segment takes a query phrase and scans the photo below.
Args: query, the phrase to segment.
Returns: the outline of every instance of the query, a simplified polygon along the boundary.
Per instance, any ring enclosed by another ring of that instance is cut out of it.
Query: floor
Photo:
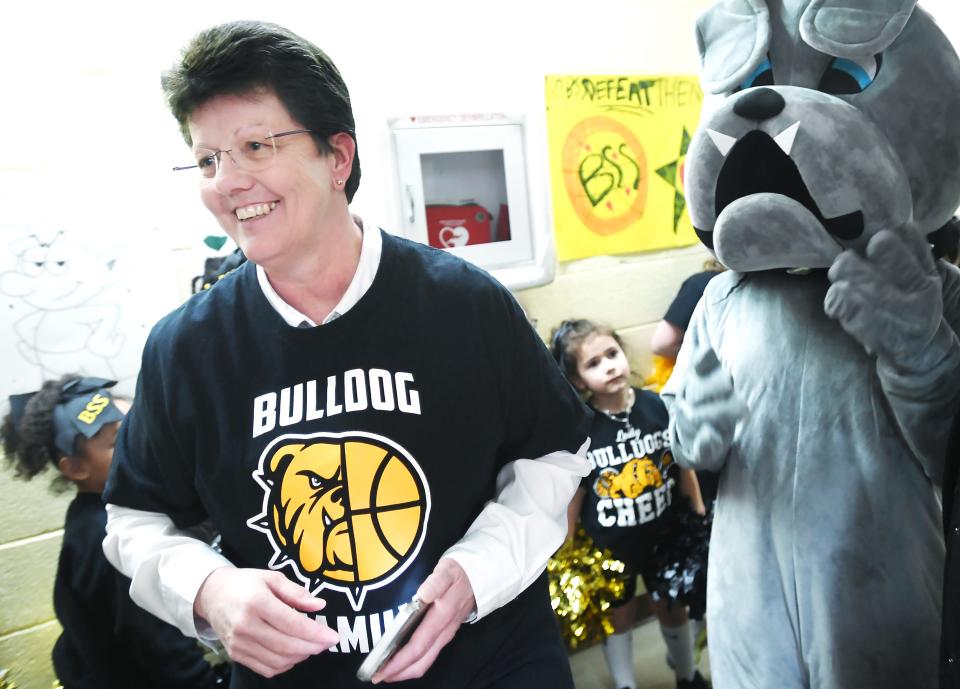
[[[665,662],[666,650],[656,619],[651,618],[634,629],[634,657],[635,675],[638,689],[675,689],[675,676]],[[601,646],[596,645],[571,655],[570,660],[576,689],[616,689],[608,670]],[[704,649],[699,666],[700,672],[709,680],[709,666],[708,649]]]

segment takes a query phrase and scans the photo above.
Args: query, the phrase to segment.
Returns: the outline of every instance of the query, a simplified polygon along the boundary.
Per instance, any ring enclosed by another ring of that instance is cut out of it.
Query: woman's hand
[[[268,678],[287,671],[310,656],[323,652],[338,642],[338,634],[322,623],[311,619],[302,612],[317,612],[325,606],[325,601],[314,597],[302,587],[290,581],[280,573],[256,569],[241,569],[223,567],[213,571],[202,584],[194,603],[194,614],[208,622],[224,646],[231,659]]]
[[[422,677],[431,666],[441,650],[455,635],[459,627],[476,608],[475,596],[465,572],[457,562],[450,558],[442,558],[431,575],[421,584],[416,595],[423,603],[433,603],[424,618],[410,639],[372,679],[373,683],[399,681]]]

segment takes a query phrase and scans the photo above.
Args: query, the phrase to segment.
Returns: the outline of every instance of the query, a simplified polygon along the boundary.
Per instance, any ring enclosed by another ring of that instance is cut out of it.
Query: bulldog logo
[[[662,459],[662,470],[656,466],[649,457],[635,458],[626,463],[620,471],[610,468],[606,469],[601,472],[594,485],[596,495],[603,498],[637,498],[649,488],[657,488],[663,485],[663,477],[662,473],[673,461],[669,452],[665,452]]]
[[[271,570],[289,566],[314,595],[327,587],[345,593],[355,611],[361,608],[366,592],[391,582],[415,559],[424,538],[430,503],[426,480],[418,464],[403,448],[380,436],[359,432],[336,434],[322,433],[308,436],[288,435],[275,439],[264,451],[254,478],[264,491],[262,512],[247,522],[248,526],[266,534],[275,550],[270,565]]]

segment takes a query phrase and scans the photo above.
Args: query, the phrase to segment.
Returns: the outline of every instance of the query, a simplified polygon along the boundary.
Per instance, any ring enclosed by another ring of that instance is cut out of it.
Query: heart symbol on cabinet
[[[442,245],[446,248],[463,246],[467,244],[469,240],[469,233],[466,227],[462,226],[451,227],[446,225],[439,231],[439,238]]]

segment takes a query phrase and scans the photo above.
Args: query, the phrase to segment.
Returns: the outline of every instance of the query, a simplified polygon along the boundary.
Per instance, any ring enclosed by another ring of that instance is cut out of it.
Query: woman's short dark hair
[[[313,132],[313,138],[320,152],[330,153],[328,137],[344,131],[356,141],[355,125],[348,89],[335,65],[326,54],[313,44],[284,28],[273,24],[251,21],[236,21],[212,27],[196,35],[185,48],[178,64],[162,75],[161,82],[169,106],[188,145],[192,144],[187,122],[193,113],[212,98],[223,95],[242,95],[261,89],[274,93],[294,119]],[[358,152],[355,152],[351,173],[344,186],[348,203],[352,199],[359,185],[361,170]]]

